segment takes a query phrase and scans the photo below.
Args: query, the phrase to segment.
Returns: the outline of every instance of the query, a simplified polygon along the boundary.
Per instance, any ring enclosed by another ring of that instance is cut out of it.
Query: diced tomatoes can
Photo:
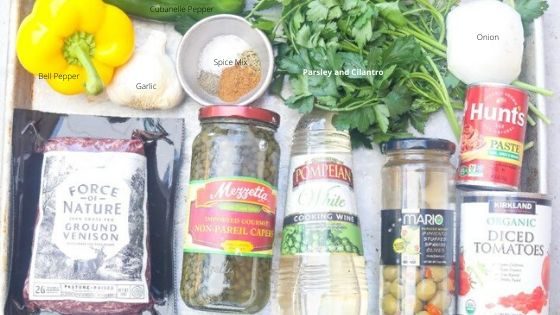
[[[458,296],[458,304],[457,315],[502,315],[549,314],[550,253],[551,237],[551,197],[542,194],[528,193],[484,191],[462,193],[459,198],[461,202],[459,214],[460,227],[457,264],[455,270],[456,292]]]
[[[504,190],[517,191],[519,187],[523,157],[525,136],[527,123],[528,101],[528,96],[526,92],[513,86],[493,83],[471,84],[467,90],[466,95],[463,128],[461,139],[460,158],[457,183],[459,187],[488,190]]]

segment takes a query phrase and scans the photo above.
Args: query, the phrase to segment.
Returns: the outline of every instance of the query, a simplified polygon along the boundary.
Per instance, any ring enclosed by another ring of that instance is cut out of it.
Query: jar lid
[[[382,144],[381,149],[383,153],[387,153],[392,151],[407,150],[432,150],[447,151],[451,154],[455,153],[456,147],[455,143],[444,139],[432,138],[406,138],[404,139],[397,139],[391,140]]]
[[[279,125],[280,121],[280,116],[275,112],[260,108],[248,106],[224,105],[216,105],[212,106],[206,106],[201,108],[199,112],[199,119],[201,120],[215,118],[232,118],[253,120],[273,125],[276,129]]]

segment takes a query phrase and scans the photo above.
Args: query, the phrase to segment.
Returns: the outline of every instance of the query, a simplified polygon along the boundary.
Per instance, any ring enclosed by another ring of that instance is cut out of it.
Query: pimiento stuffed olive
[[[452,302],[454,287],[454,280],[452,271],[452,267],[438,266],[414,267],[383,266],[381,275],[383,283],[381,290],[382,295],[381,306],[384,315],[397,314],[397,310],[400,310],[402,314],[422,315],[427,308],[436,309],[442,314],[452,314],[452,310],[451,306]]]

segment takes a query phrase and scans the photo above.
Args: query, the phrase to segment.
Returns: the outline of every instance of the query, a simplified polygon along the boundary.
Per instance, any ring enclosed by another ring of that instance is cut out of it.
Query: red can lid
[[[280,120],[280,116],[275,112],[260,108],[248,106],[224,105],[216,105],[212,106],[206,106],[201,108],[199,112],[199,119],[202,120],[216,118],[230,118],[254,120],[272,125],[276,128],[279,126]]]

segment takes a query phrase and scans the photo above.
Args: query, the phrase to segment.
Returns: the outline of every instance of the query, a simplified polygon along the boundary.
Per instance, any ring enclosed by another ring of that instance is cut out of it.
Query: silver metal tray
[[[9,202],[11,143],[12,130],[11,123],[13,108],[21,108],[66,113],[121,116],[142,116],[181,117],[186,119],[185,161],[181,181],[185,184],[180,187],[175,228],[177,232],[176,244],[181,244],[181,237],[184,224],[184,193],[189,175],[190,152],[192,140],[198,132],[197,113],[199,106],[189,99],[176,109],[169,111],[153,111],[148,113],[118,106],[110,103],[105,95],[93,98],[82,96],[62,96],[54,92],[43,82],[37,80],[20,66],[16,56],[14,46],[17,29],[22,20],[31,10],[33,0],[15,0],[11,2],[6,94],[4,101],[5,106],[0,112],[0,214],[0,310],[4,307],[9,271],[8,261],[9,253]],[[369,291],[369,314],[377,314],[378,302],[378,257],[380,233],[379,227],[381,191],[381,181],[378,175],[384,161],[379,150],[360,150],[354,152],[355,185],[364,239]],[[524,191],[539,192],[547,192],[546,167],[547,163],[546,136],[546,126],[540,122],[536,128],[532,128],[528,135],[528,141],[535,140],[535,147],[525,155],[522,186]],[[288,169],[291,135],[299,117],[298,113],[285,107],[280,100],[266,95],[255,103],[280,113],[282,121],[277,137],[282,149],[279,190],[279,200],[284,200]],[[542,22],[538,20],[534,25],[533,35],[527,40],[524,66],[523,79],[541,86],[545,85],[545,75]],[[173,57],[180,38],[170,26],[142,21],[135,21],[137,45],[142,43],[150,29],[154,28],[165,31],[168,35],[167,53]],[[429,121],[426,131],[427,136],[436,136],[453,140],[452,134],[443,115],[437,115]],[[168,305],[160,309],[162,314],[184,314],[188,310],[176,295],[170,297]],[[545,112],[545,99],[539,96],[533,100],[541,110]],[[273,298],[262,314],[270,314],[272,309],[271,305],[275,302]],[[176,264],[180,266],[182,257],[181,251],[177,249]],[[278,218],[283,216],[284,204],[280,202],[278,212]],[[276,277],[272,276],[273,297],[276,284]],[[282,220],[278,219],[276,228],[279,233]],[[273,268],[277,270],[279,261],[275,258]],[[177,283],[180,276],[180,268],[176,269]],[[274,253],[278,253],[278,238]],[[190,309],[188,313],[199,313]],[[255,1],[248,1],[250,5]]]

